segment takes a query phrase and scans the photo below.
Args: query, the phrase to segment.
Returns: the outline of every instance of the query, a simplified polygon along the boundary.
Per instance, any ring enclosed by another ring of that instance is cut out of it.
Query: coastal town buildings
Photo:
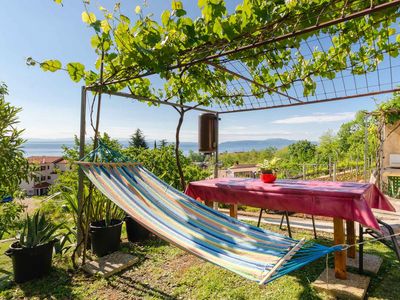
[[[55,182],[61,172],[67,171],[70,167],[67,161],[60,156],[29,156],[28,159],[29,164],[35,166],[34,177],[27,181],[23,181],[20,186],[22,190],[26,192],[27,196],[35,196],[46,195],[50,186]]]

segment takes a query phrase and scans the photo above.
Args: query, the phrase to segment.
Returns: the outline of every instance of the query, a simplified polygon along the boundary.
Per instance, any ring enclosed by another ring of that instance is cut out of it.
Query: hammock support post
[[[301,249],[305,242],[305,238],[302,238],[295,246],[286,253],[286,255],[281,258],[275,265],[263,278],[259,283],[259,285],[264,285],[277,271],[285,262],[289,260],[295,255],[297,251]]]
[[[83,245],[82,244],[83,236],[82,227],[79,225],[82,224],[82,220],[83,200],[84,194],[84,173],[80,167],[78,170],[78,196],[77,194],[78,202],[78,209],[77,224],[78,222],[77,231],[77,245]],[[83,86],[81,89],[81,104],[80,127],[79,151],[79,159],[82,159],[84,156],[85,142],[86,120],[86,100],[87,92],[86,87]],[[81,246],[79,246],[77,251],[80,255],[81,252]]]
[[[215,155],[214,174],[214,178],[218,178],[219,166],[218,167],[219,161],[219,119],[220,121],[218,112],[217,114],[216,112],[216,119],[215,138]],[[218,202],[213,201],[213,208],[216,210],[218,210]]]

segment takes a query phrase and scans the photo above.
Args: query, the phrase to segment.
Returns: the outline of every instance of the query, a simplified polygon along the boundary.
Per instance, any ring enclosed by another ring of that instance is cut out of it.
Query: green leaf
[[[175,0],[171,3],[173,4],[171,5],[173,10],[181,10],[183,9],[183,5],[181,1],[175,1]]]
[[[100,43],[100,40],[98,36],[97,35],[93,35],[91,39],[91,46],[95,49],[97,49]]]
[[[130,19],[126,16],[121,14],[120,17],[121,21],[125,23],[130,24]]]
[[[168,10],[166,10],[162,13],[161,18],[162,23],[165,27],[168,23],[170,18],[170,11]]]
[[[62,5],[62,0],[52,0],[57,4]]]
[[[177,17],[181,17],[185,15],[186,15],[186,11],[182,9],[178,9],[177,11],[176,9],[176,15]]]
[[[102,20],[101,23],[101,29],[106,33],[108,33],[111,29],[111,27],[108,21],[109,20]]]
[[[396,37],[396,42],[399,43],[400,43],[400,35],[399,33]]]
[[[138,4],[135,8],[135,12],[136,14],[140,14],[141,12],[141,8]]]
[[[79,82],[81,80],[85,73],[85,68],[83,64],[76,62],[72,63],[68,63],[67,66],[67,70],[71,79],[75,82]]]
[[[221,39],[223,35],[223,29],[221,24],[219,20],[217,19],[214,24],[213,28],[213,32],[217,34],[218,34],[218,35]]]
[[[205,6],[207,2],[207,0],[198,0],[198,7],[201,8]]]
[[[92,24],[92,23],[96,22],[96,17],[94,13],[87,13],[86,11],[81,13],[83,14],[81,15],[82,19],[83,22],[88,24]]]
[[[61,62],[57,60],[46,60],[40,64],[41,69],[45,71],[47,71],[54,72],[60,70],[62,66]]]

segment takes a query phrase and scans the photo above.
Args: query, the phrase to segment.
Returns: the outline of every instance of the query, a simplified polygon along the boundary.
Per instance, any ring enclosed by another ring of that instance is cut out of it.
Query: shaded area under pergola
[[[165,70],[173,71],[184,68],[190,68],[199,64],[206,64],[209,70],[216,72],[223,72],[232,75],[232,79],[228,81],[226,95],[213,95],[215,99],[227,97],[240,98],[239,102],[232,101],[229,105],[221,101],[215,101],[208,105],[195,103],[180,104],[171,99],[167,100],[152,98],[123,91],[115,91],[111,87],[144,77],[157,76],[157,72],[128,67],[117,71],[109,77],[95,84],[82,88],[80,147],[80,158],[84,157],[87,91],[92,91],[97,95],[106,94],[134,99],[140,101],[190,110],[215,113],[217,115],[228,113],[251,111],[351,99],[400,91],[399,84],[400,57],[392,53],[399,50],[390,48],[380,51],[380,59],[371,67],[359,62],[354,63],[349,57],[345,62],[346,67],[329,70],[334,76],[321,76],[311,73],[304,77],[292,78],[289,82],[282,79],[283,74],[296,65],[296,60],[300,56],[306,59],[312,57],[315,49],[325,52],[334,46],[334,39],[342,30],[346,30],[345,24],[374,16],[379,24],[392,22],[385,14],[385,10],[396,10],[396,19],[399,13],[400,0],[387,2],[355,0],[343,1],[332,0],[313,7],[313,16],[298,14],[300,15],[285,16],[251,32],[246,32],[229,42],[223,40],[205,44],[182,52],[176,61],[181,62],[165,66]],[[262,57],[260,65],[267,66],[278,79],[273,87],[262,82],[262,75],[257,78],[252,77],[253,72],[245,62],[247,57]],[[282,50],[282,44],[288,46],[289,64],[281,65],[276,61],[275,51],[277,44]],[[80,214],[82,213],[83,185],[83,174],[80,170],[78,198]],[[311,77],[316,84],[315,92],[308,94],[304,89],[304,80]],[[339,259],[335,261],[335,268],[340,273],[346,271],[345,258],[341,254]],[[343,234],[336,242],[344,244],[343,219],[338,219],[335,224]],[[387,34],[388,44],[395,43],[396,39],[394,35]],[[361,47],[359,43],[354,43],[351,50],[356,51]],[[97,119],[99,118],[101,101],[99,100]],[[340,10],[335,6],[339,3],[344,3]],[[98,120],[94,131],[98,133]],[[357,38],[363,34],[355,32]],[[217,176],[217,167],[215,167],[215,176]]]

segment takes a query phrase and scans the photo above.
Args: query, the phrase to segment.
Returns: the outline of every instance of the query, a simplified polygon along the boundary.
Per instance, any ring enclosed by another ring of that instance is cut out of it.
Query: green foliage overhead
[[[376,112],[382,115],[383,115],[385,123],[390,124],[394,124],[400,120],[400,93],[394,93],[393,98],[388,101],[381,104],[379,106]]]
[[[80,63],[76,63],[68,63],[67,66],[67,70],[69,74],[71,79],[75,82],[79,82],[85,74],[84,72],[85,70],[85,66]]]
[[[18,117],[18,113],[21,112],[21,108],[14,107],[10,103],[6,102],[5,97],[7,94],[7,86],[3,83],[0,82],[0,198],[8,194],[12,195],[19,190],[19,185],[21,181],[28,178],[28,163],[24,156],[24,153],[22,148],[25,141],[21,136],[23,130],[16,129],[19,122]]]
[[[98,57],[94,67],[72,66],[67,64],[66,68],[73,81],[85,80],[86,86],[99,82],[101,61],[104,65],[103,83],[115,82],[107,88],[114,91],[128,88],[133,94],[167,101],[194,102],[207,106],[213,103],[242,105],[244,101],[243,91],[231,92],[228,87],[231,81],[235,79],[232,75],[211,66],[207,63],[192,63],[217,54],[250,45],[255,42],[276,38],[359,11],[386,2],[379,0],[346,1],[342,0],[285,1],[244,0],[229,16],[226,7],[226,0],[199,0],[198,4],[200,17],[195,19],[188,16],[181,1],[172,1],[171,9],[162,13],[160,22],[156,22],[157,16],[145,15],[139,5],[132,17],[122,14],[119,2],[113,9],[99,8],[99,13],[93,11],[93,5],[87,5],[81,20],[95,31],[90,43]],[[331,79],[350,65],[353,75],[362,74],[375,70],[386,54],[395,58],[399,55],[400,37],[397,31],[396,22],[400,11],[395,7],[363,17],[340,23],[308,33],[282,39],[240,52],[227,55],[226,59],[239,61],[249,69],[250,76],[267,87],[263,88],[256,84],[252,85],[252,94],[262,98],[266,90],[288,91],[296,82],[302,82],[305,97],[314,94],[317,87],[316,76]],[[329,49],[314,48],[311,57],[304,57],[299,50],[302,42],[321,37],[332,36],[332,43]],[[39,64],[45,70],[54,71],[61,69],[61,62],[49,59]],[[145,74],[156,74],[164,83],[162,88],[155,87]],[[211,63],[219,63],[218,59],[207,59]]]

